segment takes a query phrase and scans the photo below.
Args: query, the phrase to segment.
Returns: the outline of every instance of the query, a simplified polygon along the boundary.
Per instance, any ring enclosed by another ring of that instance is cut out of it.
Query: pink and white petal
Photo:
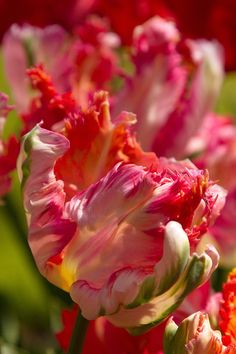
[[[76,221],[80,226],[80,228],[96,228],[100,224],[109,223],[110,220],[114,220],[119,223],[121,218],[122,219],[134,209],[141,206],[152,194],[157,185],[153,177],[153,174],[141,166],[132,165],[128,164],[126,165],[116,164],[107,175],[96,183],[89,187],[86,191],[76,195],[73,199],[66,204],[66,211],[72,220]]]
[[[26,46],[30,43],[26,43],[31,35],[31,31],[32,27],[28,26],[22,28],[16,24],[13,24],[4,36],[3,41],[3,54],[5,70],[9,84],[10,84],[16,104],[17,108],[21,111],[25,111],[28,107],[30,100],[29,91],[29,82],[26,76],[26,68],[33,63],[29,64],[29,58],[27,55]]]
[[[223,70],[222,49],[219,44],[215,42],[199,41],[189,41],[189,45],[193,59],[196,63],[197,68],[188,90],[185,87],[185,90],[180,98],[178,103],[169,116],[167,121],[156,134],[151,149],[156,152],[158,156],[174,156],[177,158],[182,158],[187,155],[185,154],[186,143],[196,133],[203,122],[207,114],[213,109],[215,102],[220,90],[223,78]]]
[[[175,222],[170,222],[166,228],[165,243],[163,257],[157,264],[153,273],[146,274],[145,269],[139,268],[123,268],[113,274],[100,288],[96,287],[86,281],[80,280],[74,283],[71,288],[71,295],[74,301],[78,303],[84,316],[89,319],[94,319],[100,315],[106,315],[111,322],[118,326],[127,328],[135,333],[143,332],[163,320],[182,302],[184,298],[194,287],[198,286],[210,276],[211,271],[215,270],[214,255],[205,254],[189,257],[190,251],[188,237],[179,224]],[[88,296],[95,306],[91,307],[88,300]]]
[[[148,301],[157,292],[163,292],[165,288],[169,288],[176,280],[185,267],[189,257],[189,244],[187,236],[179,224],[175,222],[170,222],[166,228],[164,251],[161,261],[157,263],[154,271],[156,275],[147,275],[145,269],[126,267],[112,274],[108,282],[102,288],[93,289],[90,285],[90,295],[94,290],[94,297],[98,296],[100,300],[100,310],[95,314],[93,314],[93,319],[97,317],[98,313],[109,314],[116,312],[120,305],[136,307],[140,305],[144,300]],[[71,295],[75,302],[79,304],[85,316],[91,316],[91,308],[86,305],[86,295],[83,291],[85,288],[88,292],[89,284],[81,280],[72,285]],[[144,293],[149,292],[149,299]],[[149,289],[144,289],[145,285]],[[94,303],[98,303],[95,299]],[[172,256],[170,258],[170,251]]]
[[[90,284],[82,280],[76,282],[72,285],[70,293],[72,298],[75,302],[80,304],[83,316],[90,320],[97,318],[99,316],[109,313],[115,313],[122,303],[124,305],[131,302],[137,296],[141,282],[145,276],[145,274],[141,269],[124,268],[112,274],[106,285],[101,289],[92,288]],[[93,306],[89,306],[92,301]]]
[[[67,90],[69,85],[69,74],[71,69],[70,65],[69,44],[68,35],[64,29],[57,25],[48,26],[43,29],[26,24],[22,26],[15,24],[13,24],[3,37],[3,52],[5,71],[13,93],[14,99],[19,110],[24,113],[28,110],[32,96],[30,83],[26,75],[26,70],[34,65],[43,64],[51,74],[56,86],[60,91]]]
[[[204,353],[209,354],[221,354],[225,353],[226,347],[223,346],[220,332],[212,329],[209,320],[208,315],[204,313],[198,312],[191,315],[187,318],[177,327],[172,319],[171,319],[167,325],[165,334],[164,339],[164,354],[180,354],[184,353],[191,354],[200,354]]]
[[[84,191],[75,195],[65,206],[64,216],[78,225],[76,232],[64,251],[62,264],[67,273],[73,274],[72,279],[85,280],[95,288],[100,288],[112,274],[126,267],[137,268],[142,267],[148,273],[152,272],[155,264],[160,260],[163,250],[163,240],[164,228],[168,221],[177,219],[186,226],[191,227],[192,214],[203,196],[203,189],[198,189],[199,180],[204,179],[204,172],[196,169],[188,170],[182,165],[180,171],[165,171],[161,173],[152,172],[143,167],[129,164],[118,164],[104,177]],[[197,189],[196,200],[193,204],[192,192]],[[186,203],[189,199],[191,204],[186,210]],[[135,252],[129,253],[135,243]],[[184,187],[185,194],[181,192]]]
[[[158,246],[158,240],[148,237],[134,225],[129,224],[128,216],[143,205],[152,194],[157,184],[154,178],[156,174],[150,172],[141,166],[129,165],[122,165],[118,164],[103,178],[83,192],[78,194],[67,203],[65,209],[65,215],[73,221],[77,223],[78,227],[76,235],[68,246],[65,255],[65,262],[76,263],[77,270],[80,276],[100,284],[101,280],[105,277],[125,266],[130,265],[135,267],[141,264],[148,267],[155,262]],[[135,242],[137,251],[129,255],[130,250],[133,246]],[[106,259],[105,263],[102,261]]]
[[[216,220],[215,224],[209,229],[209,233],[213,240],[221,256],[220,261],[223,266],[231,268],[236,266],[236,249],[235,245],[236,235],[236,222],[235,218],[236,200],[236,188],[230,191],[227,196],[225,204],[219,216]]]
[[[65,200],[65,194],[63,188],[63,181],[56,180],[53,169],[56,160],[62,156],[68,148],[69,144],[68,140],[59,134],[48,131],[42,128],[38,125],[29,133],[24,138],[19,161],[19,167],[21,167],[23,172],[22,181],[25,207],[28,219],[29,227],[29,243],[33,254],[40,271],[54,283],[56,278],[51,279],[51,269],[53,265],[61,262],[59,255],[72,237],[76,228],[74,223],[64,218],[63,211]]]
[[[150,151],[156,133],[166,122],[173,109],[176,105],[180,97],[186,83],[186,73],[183,67],[181,67],[181,58],[175,49],[179,34],[173,22],[166,21],[159,17],[154,17],[141,26],[137,27],[134,32],[134,61],[136,68],[136,74],[132,79],[128,80],[125,87],[120,94],[117,99],[114,109],[115,114],[119,112],[121,107],[137,114],[137,121],[138,138],[145,151]]]
[[[107,317],[111,323],[119,327],[125,327],[133,334],[138,335],[148,330],[161,322],[165,319],[181,304],[184,299],[192,290],[205,282],[216,268],[218,257],[216,250],[212,250],[211,254],[206,252],[199,255],[195,254],[191,257],[182,273],[175,283],[171,287],[161,294],[135,308],[122,308],[115,314],[107,316]]]
[[[190,254],[189,243],[188,239],[185,232],[180,224],[176,222],[172,221],[166,225],[165,232],[163,255],[160,261],[156,264],[154,269],[155,273],[155,280],[156,284],[155,295],[160,294],[166,289],[173,285],[175,281],[179,278],[182,272],[185,268],[189,259]]]
[[[212,208],[212,210],[210,218],[210,226],[212,226],[216,221],[223,211],[227,200],[227,196],[228,192],[222,187],[217,184],[215,184],[211,186],[210,185],[206,193],[206,198],[210,207],[210,204],[212,204],[211,210]]]

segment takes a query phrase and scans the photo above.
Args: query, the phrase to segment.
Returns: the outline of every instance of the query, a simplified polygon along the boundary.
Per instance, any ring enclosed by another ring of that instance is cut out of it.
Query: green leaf
[[[29,249],[22,241],[22,236],[18,230],[17,224],[6,206],[0,206],[0,227],[1,247],[0,266],[2,271],[0,273],[0,294],[1,298],[15,309],[20,316],[35,319],[35,314],[37,314],[37,320],[39,323],[46,320],[48,316],[47,311],[47,292],[31,257]]]
[[[19,117],[15,110],[13,110],[8,115],[6,123],[4,127],[4,131],[3,138],[6,138],[11,135],[15,134],[19,137],[20,130],[22,125]],[[5,70],[4,65],[2,50],[0,50],[0,91],[8,95],[10,100],[10,102],[14,104],[14,100],[12,98],[11,90],[4,71]]]
[[[227,74],[224,81],[220,96],[216,107],[216,111],[221,114],[225,114],[234,115],[236,118],[236,96],[235,92],[236,88],[236,72],[232,72],[228,74]]]

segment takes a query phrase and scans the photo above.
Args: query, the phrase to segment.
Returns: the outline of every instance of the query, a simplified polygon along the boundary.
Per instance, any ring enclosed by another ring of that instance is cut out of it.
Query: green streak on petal
[[[173,343],[176,332],[178,329],[178,327],[172,319],[167,325],[165,329],[163,345],[164,350],[164,354],[172,354],[173,352]]]
[[[181,251],[181,253],[177,263],[172,265],[169,270],[165,275],[159,284],[158,287],[157,291],[155,292],[155,296],[161,295],[165,292],[176,283],[181,275],[182,272],[184,272],[184,268],[186,267],[187,261],[189,257],[189,245],[186,245]]]
[[[134,336],[138,336],[143,334],[145,333],[154,327],[160,324],[163,320],[163,318],[160,319],[152,322],[148,324],[140,326],[141,327],[127,328],[127,330],[130,334]]]
[[[24,161],[22,164],[22,172],[23,176],[21,185],[23,189],[28,178],[30,174],[31,158],[31,153],[33,144],[32,139],[32,137],[35,132],[35,130],[32,131],[26,135],[23,141],[24,147],[24,152],[26,156],[25,160]]]
[[[205,270],[206,266],[206,257],[202,256],[193,255],[192,261],[191,262],[188,268],[187,281],[185,289],[185,291],[183,294],[184,297],[188,295],[190,292],[196,288],[201,285]]]
[[[127,305],[126,307],[127,309],[131,309],[137,307],[142,304],[146,303],[151,299],[153,298],[153,293],[156,285],[155,282],[155,277],[153,276],[151,276],[146,278],[141,286],[139,293],[133,302]]]
[[[185,344],[188,336],[187,323],[188,322],[183,322],[178,329],[172,343],[172,350],[169,352],[172,354],[182,354],[185,347]]]
[[[149,323],[148,324],[139,326],[140,327],[127,328],[127,331],[134,336],[138,336],[143,334],[150,330],[154,327],[160,324],[169,317],[171,313],[172,314],[181,303],[181,302],[185,299],[181,297],[171,306],[159,315],[158,318]]]
[[[155,274],[146,278],[141,286],[138,294],[132,303],[124,307],[130,309],[137,307],[143,304],[148,302],[152,299],[163,294],[175,284],[182,275],[188,263],[190,254],[189,247],[189,243],[188,239],[186,235],[182,236],[181,242],[175,236],[175,232],[170,232],[170,229],[165,240],[163,257],[156,265],[155,270]]]
[[[22,44],[24,48],[26,56],[27,62],[27,66],[28,68],[33,66],[35,65],[35,61],[33,49],[33,43],[32,39],[23,39]]]
[[[193,255],[193,256],[186,268],[183,272],[181,276],[178,280],[169,290],[162,294],[156,297],[157,300],[160,299],[157,303],[157,307],[159,302],[160,306],[160,309],[157,308],[157,317],[153,319],[150,323],[136,327],[126,329],[133,335],[139,335],[144,333],[160,323],[168,317],[171,313],[177,309],[184,299],[192,290],[196,288],[201,284],[204,274],[206,263],[206,258],[203,256]],[[164,306],[164,311],[162,310]]]
[[[188,343],[189,331],[189,325],[194,318],[194,314],[183,320],[179,326],[179,327],[175,325],[177,327],[174,334],[174,331],[172,334],[172,338],[171,343],[170,341],[168,345],[166,338],[163,340],[166,341],[166,347],[164,347],[164,354],[182,354],[185,348],[185,345],[187,341]],[[169,330],[167,325],[166,330],[165,337],[168,336],[168,332]]]

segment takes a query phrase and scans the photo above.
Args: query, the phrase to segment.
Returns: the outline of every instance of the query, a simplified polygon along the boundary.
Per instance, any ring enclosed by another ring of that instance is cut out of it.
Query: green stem
[[[89,321],[85,319],[82,315],[80,310],[79,310],[75,325],[73,331],[69,348],[68,353],[69,354],[80,354],[82,353],[83,345],[85,338],[87,329],[89,322]]]

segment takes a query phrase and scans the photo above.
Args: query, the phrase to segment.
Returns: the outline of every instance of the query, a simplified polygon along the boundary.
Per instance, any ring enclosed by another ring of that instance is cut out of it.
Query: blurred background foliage
[[[53,334],[61,328],[61,324],[60,313],[62,308],[71,304],[69,296],[62,291],[49,284],[39,273],[35,265],[29,248],[27,242],[27,229],[22,204],[21,193],[18,179],[15,173],[13,187],[11,192],[4,200],[0,208],[0,238],[1,242],[0,265],[0,349],[1,354],[51,354],[60,353],[57,343]],[[236,103],[235,99],[236,77],[236,72],[232,73],[226,75],[226,78],[216,108],[217,112],[231,115],[236,117]],[[14,111],[10,113],[4,134],[5,138],[14,132],[18,135],[20,128],[20,121]],[[11,93],[4,75],[4,67],[2,57],[0,54],[0,91],[5,92],[11,97]],[[226,272],[218,268],[217,273],[213,279],[213,285],[215,289],[219,289]]]
[[[221,94],[218,100],[216,107],[216,111],[219,113],[224,114],[228,114],[234,118],[235,120],[236,114],[236,102],[235,98],[236,80],[236,72],[229,72],[225,77],[225,78],[221,92]]]
[[[27,230],[25,217],[22,204],[21,192],[17,174],[14,172],[12,190],[5,198],[0,206],[0,238],[1,242],[0,269],[0,354],[54,354],[60,352],[53,334],[61,328],[61,317],[60,319],[61,308],[68,306],[71,302],[67,294],[51,285],[40,275],[34,263],[27,241]],[[19,135],[20,127],[20,121],[15,111],[10,112],[4,132],[4,139],[13,134]],[[0,91],[6,93],[10,98],[12,104],[11,93],[4,74],[4,67],[1,52],[0,55]]]

